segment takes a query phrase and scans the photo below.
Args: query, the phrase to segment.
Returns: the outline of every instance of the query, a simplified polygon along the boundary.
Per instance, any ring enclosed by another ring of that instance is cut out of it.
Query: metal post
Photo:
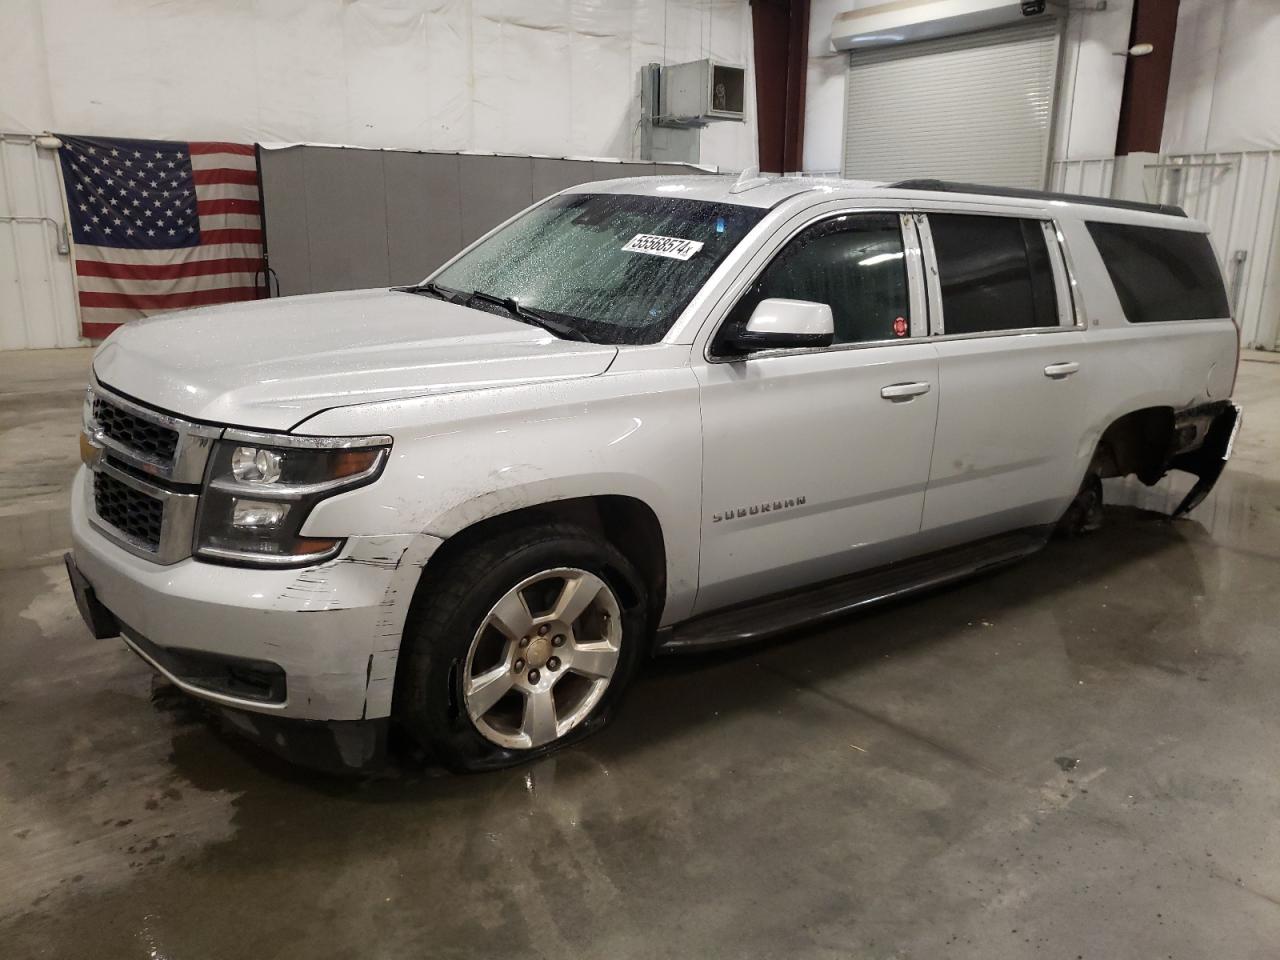
[[[1244,284],[1245,266],[1248,254],[1247,250],[1240,249],[1233,252],[1231,256],[1231,290],[1230,299],[1233,317],[1239,322],[1242,307],[1241,297],[1244,292]]]

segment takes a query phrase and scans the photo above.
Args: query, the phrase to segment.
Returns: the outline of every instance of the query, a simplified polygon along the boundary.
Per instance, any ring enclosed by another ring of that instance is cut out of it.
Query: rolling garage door
[[[847,78],[843,172],[846,177],[891,181],[919,176],[1040,189],[1046,186],[1059,48],[1059,21],[1047,18],[1030,24],[850,54]]]

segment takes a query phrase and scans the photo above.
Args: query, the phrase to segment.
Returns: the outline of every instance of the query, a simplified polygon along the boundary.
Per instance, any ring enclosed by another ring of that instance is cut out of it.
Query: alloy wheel
[[[613,591],[603,579],[588,571],[575,568],[554,568],[530,576],[507,591],[484,617],[469,646],[462,678],[462,692],[466,713],[479,733],[491,742],[512,749],[534,749],[559,739],[583,722],[604,695],[618,664],[622,634],[621,608]]]

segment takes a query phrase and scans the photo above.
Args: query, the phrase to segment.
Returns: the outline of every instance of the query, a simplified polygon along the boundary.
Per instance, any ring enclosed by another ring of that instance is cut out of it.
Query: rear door
[[[1074,495],[1093,451],[1082,450],[1090,372],[1083,353],[1083,331],[1076,326],[1059,239],[1052,222],[1028,216],[931,213],[918,219],[928,268],[933,343],[939,355],[939,416],[922,523],[931,549],[1015,529],[1056,522]]]

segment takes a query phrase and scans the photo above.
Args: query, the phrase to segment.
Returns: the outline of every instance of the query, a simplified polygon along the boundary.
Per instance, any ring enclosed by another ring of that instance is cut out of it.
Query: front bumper
[[[351,538],[336,558],[314,567],[284,570],[247,569],[188,560],[165,566],[134,555],[105,538],[88,523],[93,501],[85,469],[80,470],[73,485],[71,510],[74,564],[98,600],[119,624],[126,643],[148,663],[186,693],[217,705],[261,715],[319,721],[343,721],[382,718],[390,715],[396,662],[406,615],[422,566],[442,541],[426,534]],[[229,675],[217,665],[229,663],[237,667]],[[237,688],[236,676],[247,682]]]

